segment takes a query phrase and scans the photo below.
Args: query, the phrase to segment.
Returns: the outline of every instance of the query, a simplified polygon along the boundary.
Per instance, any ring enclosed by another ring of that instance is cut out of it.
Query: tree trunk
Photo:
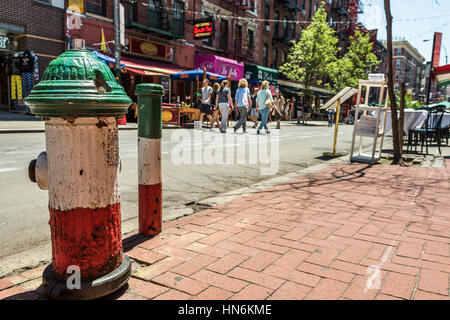
[[[387,51],[388,59],[387,63],[388,67],[388,89],[390,101],[391,109],[392,128],[393,140],[393,160],[392,164],[399,164],[402,158],[401,153],[399,142],[399,136],[398,123],[397,110],[396,99],[394,91],[394,87],[393,78],[394,77],[393,70],[392,45],[392,18],[390,8],[390,0],[384,0],[386,18],[387,26]]]

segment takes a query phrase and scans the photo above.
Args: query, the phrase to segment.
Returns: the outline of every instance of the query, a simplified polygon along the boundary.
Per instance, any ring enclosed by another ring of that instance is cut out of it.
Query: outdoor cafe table
[[[423,110],[405,109],[403,130],[406,135],[408,135],[410,130],[417,128],[419,128],[423,126],[428,114],[428,110]],[[447,128],[450,124],[450,114],[448,111],[443,114],[443,117],[441,123],[441,128]],[[391,111],[389,110],[387,115],[386,124],[386,132],[390,132],[392,128],[391,117]],[[399,116],[399,111],[398,114]]]

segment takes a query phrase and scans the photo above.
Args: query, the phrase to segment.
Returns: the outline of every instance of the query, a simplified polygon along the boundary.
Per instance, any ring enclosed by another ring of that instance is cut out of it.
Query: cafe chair
[[[441,124],[443,115],[445,111],[445,107],[439,107],[430,108],[428,111],[427,117],[424,124],[421,128],[417,128],[410,130],[411,135],[414,136],[415,144],[414,142],[416,152],[419,138],[421,142],[421,154],[423,151],[423,147],[425,143],[426,149],[426,154],[428,154],[428,144],[432,142],[434,138],[438,146],[439,154],[441,154],[440,148],[442,137],[442,133]],[[411,145],[412,144],[408,143],[408,150]]]

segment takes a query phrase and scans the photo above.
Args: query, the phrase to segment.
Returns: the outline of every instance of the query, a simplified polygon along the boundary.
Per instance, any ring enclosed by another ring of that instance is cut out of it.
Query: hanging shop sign
[[[193,30],[193,38],[196,40],[204,39],[212,37],[213,33],[214,26],[212,21],[213,20],[210,19],[206,20],[198,20],[194,21]]]

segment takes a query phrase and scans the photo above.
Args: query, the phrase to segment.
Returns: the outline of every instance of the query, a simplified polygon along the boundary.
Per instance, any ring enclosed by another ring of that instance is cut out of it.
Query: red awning
[[[137,58],[127,57],[121,57],[121,63],[124,64],[124,69],[129,72],[134,73],[140,75],[169,75],[184,71],[184,70],[179,68],[178,66],[160,62],[155,61],[151,61]]]

